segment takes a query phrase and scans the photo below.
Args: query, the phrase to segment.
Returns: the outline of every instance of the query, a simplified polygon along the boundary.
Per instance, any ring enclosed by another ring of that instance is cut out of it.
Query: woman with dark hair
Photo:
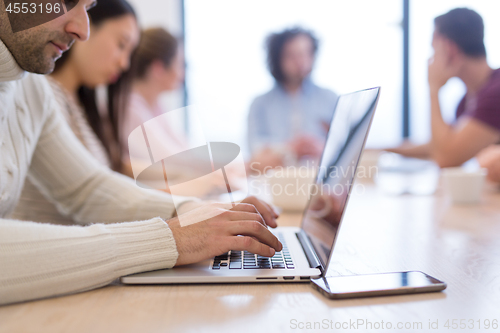
[[[318,87],[312,81],[310,76],[313,69],[318,46],[318,41],[312,32],[301,28],[291,28],[278,33],[271,34],[267,40],[267,61],[269,70],[276,83],[274,88],[265,94],[258,97],[254,100],[250,108],[248,124],[248,139],[252,157],[251,170],[263,170],[269,167],[275,167],[307,160],[316,160],[320,157],[337,100],[337,95],[329,90]]]
[[[88,42],[78,42],[57,61],[54,72],[48,78],[54,92],[61,112],[80,141],[98,161],[117,171],[122,170],[120,142],[118,138],[118,130],[119,116],[127,102],[125,98],[128,94],[130,83],[120,75],[129,68],[131,54],[138,44],[140,33],[135,13],[130,4],[124,0],[100,0],[96,6],[88,11],[91,33]],[[52,203],[48,202],[31,182],[27,180],[19,203],[13,215],[17,219],[66,224],[72,223],[71,219],[62,215]],[[101,85],[107,85],[107,106],[100,108],[96,96],[96,88]]]
[[[103,0],[95,7],[88,11],[91,23],[91,35],[88,41],[84,43],[77,43],[59,59],[51,77],[55,84],[56,91],[61,90],[69,99],[75,98],[80,111],[84,111],[85,118],[99,140],[96,144],[101,147],[95,147],[93,142],[86,143],[85,140],[90,139],[94,136],[84,128],[80,131],[79,126],[86,127],[86,122],[81,122],[77,114],[82,112],[67,113],[67,118],[74,131],[88,149],[103,162],[116,171],[121,171],[120,143],[118,136],[119,118],[128,102],[127,98],[130,86],[128,79],[121,77],[121,74],[129,68],[131,55],[138,43],[140,32],[134,10],[126,0]],[[96,94],[96,87],[107,84],[107,108],[103,108],[107,113],[107,118],[100,115]],[[104,159],[100,156],[105,152]]]

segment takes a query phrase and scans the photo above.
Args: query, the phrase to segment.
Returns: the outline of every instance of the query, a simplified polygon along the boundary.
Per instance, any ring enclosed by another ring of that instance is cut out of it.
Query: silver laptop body
[[[301,227],[279,227],[271,231],[283,242],[284,249],[272,258],[261,257],[247,252],[232,251],[217,257],[194,264],[168,269],[140,273],[122,277],[121,282],[125,284],[179,284],[202,283],[283,282],[309,282],[311,278],[320,277],[326,270],[340,227],[355,176],[358,163],[366,141],[380,94],[380,88],[374,88],[340,96],[337,103],[318,171],[314,189],[310,194],[309,203],[303,215]]]

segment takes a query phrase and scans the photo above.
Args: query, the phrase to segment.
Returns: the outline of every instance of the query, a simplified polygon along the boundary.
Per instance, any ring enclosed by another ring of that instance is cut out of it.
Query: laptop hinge
[[[311,268],[322,268],[321,264],[317,256],[312,244],[309,239],[305,232],[302,229],[300,232],[296,233],[296,235],[303,249],[308,261]]]

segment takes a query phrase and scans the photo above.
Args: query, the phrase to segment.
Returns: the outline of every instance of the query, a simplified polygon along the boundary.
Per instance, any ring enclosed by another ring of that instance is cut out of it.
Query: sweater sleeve
[[[74,135],[58,110],[54,109],[58,106],[54,102],[45,122],[31,162],[29,177],[45,196],[55,203],[59,211],[70,216],[79,223],[94,223],[98,222],[109,223],[141,220],[159,216],[166,219],[172,217],[175,210],[174,203],[171,195],[159,191],[140,188],[129,178],[112,171],[97,162]],[[181,203],[193,200],[192,198],[177,198],[176,202]]]
[[[144,271],[173,267],[178,257],[174,238],[167,224],[160,217],[145,221],[111,224],[96,224],[89,226],[63,226],[11,220],[0,220],[0,305],[84,291],[106,285],[121,276]]]

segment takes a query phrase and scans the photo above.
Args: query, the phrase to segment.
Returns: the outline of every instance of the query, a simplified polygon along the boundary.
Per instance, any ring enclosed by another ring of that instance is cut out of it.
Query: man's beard
[[[25,71],[38,74],[49,74],[54,70],[56,58],[55,58],[54,53],[47,50],[50,41],[54,40],[61,44],[68,45],[73,43],[73,40],[66,34],[54,31],[55,32],[48,33],[45,31],[39,31],[36,33],[29,34],[29,30],[25,32],[12,35],[16,39],[14,49],[10,50],[20,67]]]

